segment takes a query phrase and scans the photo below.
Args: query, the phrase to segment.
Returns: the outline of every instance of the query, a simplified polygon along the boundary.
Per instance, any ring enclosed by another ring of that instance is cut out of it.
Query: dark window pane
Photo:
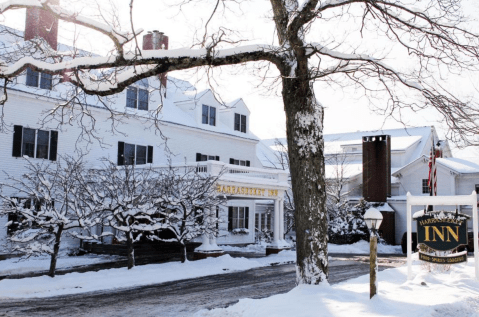
[[[478,193],[479,195],[479,184],[475,184],[475,189],[476,193]]]
[[[124,149],[124,153],[125,165],[133,165],[135,162],[135,145],[125,143]]]
[[[35,139],[35,130],[33,129],[24,128],[23,133],[22,155],[26,155],[33,158],[34,157]]]
[[[202,108],[202,123],[204,124],[208,124],[208,113],[209,107],[205,105],[203,105]]]
[[[127,99],[126,106],[130,108],[136,108],[137,98],[137,88],[133,87],[128,87],[127,92]]]
[[[240,129],[240,115],[235,113],[235,119],[234,126],[234,130],[239,131]]]
[[[141,110],[148,110],[148,91],[143,89],[139,89],[138,94],[138,109]]]
[[[215,160],[215,156],[208,156],[208,160]]]
[[[241,116],[241,132],[246,133],[246,116],[242,115]]]
[[[34,71],[29,68],[27,68],[27,72],[26,83],[27,86],[38,87],[38,82],[39,72]]]
[[[242,166],[246,166],[245,161],[241,160],[239,162],[240,164],[238,165]]]
[[[141,146],[137,145],[136,148],[136,163],[137,165],[142,164],[146,164],[146,146]]]
[[[37,147],[36,158],[39,158],[48,159],[48,154],[49,136],[49,132],[47,131],[38,130],[37,141]]]
[[[201,155],[201,161],[207,161],[208,157],[207,155]]]
[[[42,73],[41,74],[40,88],[45,89],[51,90],[52,88],[52,75],[48,74]]]
[[[234,165],[239,165],[239,160],[234,160]]]
[[[217,125],[215,124],[216,120],[216,108],[212,107],[210,107],[210,111],[209,124],[213,126]]]
[[[146,78],[139,80],[136,82],[137,85],[142,86],[148,88],[149,86],[148,79]]]

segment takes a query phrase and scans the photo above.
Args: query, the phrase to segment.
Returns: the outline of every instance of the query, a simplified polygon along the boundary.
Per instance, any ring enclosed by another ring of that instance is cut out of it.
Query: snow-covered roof
[[[326,179],[334,179],[338,178],[339,172],[340,174],[342,170],[342,177],[346,179],[348,179],[357,176],[362,173],[362,164],[361,162],[358,162],[354,163],[347,163],[342,165],[326,164],[325,165],[325,175]]]
[[[466,158],[462,159],[458,158],[440,158],[436,159],[437,163],[445,166],[459,173],[465,173],[463,174],[472,173],[479,173],[479,158],[475,157],[473,158]]]

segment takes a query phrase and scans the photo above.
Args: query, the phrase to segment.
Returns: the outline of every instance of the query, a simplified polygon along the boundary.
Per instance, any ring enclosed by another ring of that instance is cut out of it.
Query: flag
[[[437,176],[436,169],[437,171],[436,162],[436,154],[434,146],[434,141],[431,150],[429,161],[429,171],[428,184],[430,196],[437,196]]]

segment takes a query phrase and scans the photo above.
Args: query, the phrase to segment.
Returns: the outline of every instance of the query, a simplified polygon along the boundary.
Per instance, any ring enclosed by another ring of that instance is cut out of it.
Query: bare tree
[[[13,60],[2,57],[0,76],[7,84],[28,68],[52,75],[61,75],[85,95],[108,96],[119,92],[140,79],[167,72],[206,66],[209,75],[214,67],[261,61],[268,67],[273,64],[280,75],[275,81],[280,85],[287,122],[287,138],[291,177],[296,210],[297,252],[297,283],[317,284],[328,277],[326,192],[324,176],[323,107],[316,98],[312,83],[319,81],[334,87],[352,86],[362,90],[372,103],[377,100],[386,114],[405,108],[419,109],[432,106],[444,116],[444,123],[451,127],[449,137],[466,142],[477,132],[478,109],[476,103],[463,101],[445,88],[441,74],[477,70],[479,36],[465,28],[459,0],[442,0],[421,2],[405,0],[307,0],[300,2],[296,0],[270,0],[275,39],[266,44],[243,45],[232,28],[223,25],[214,29],[211,22],[230,9],[238,2],[220,1],[203,24],[205,36],[199,36],[201,48],[165,52],[161,50],[145,54],[138,50],[127,50],[128,45],[135,42],[139,31],[124,32],[68,11],[50,1],[12,0],[1,3],[1,12],[21,8],[40,8],[49,12],[55,17],[97,31],[111,40],[112,50],[108,56],[95,58],[76,56],[65,59],[63,55],[44,43],[39,43],[34,47],[48,55],[48,60],[35,59],[36,54],[29,54],[25,47],[28,43],[14,45],[2,55],[19,56]],[[370,50],[360,43],[366,42],[363,36],[368,29],[385,39],[385,50],[393,44],[407,52],[407,66],[397,70],[384,62],[388,54],[376,48]],[[329,25],[336,27],[344,24],[346,20],[349,27],[340,41],[323,29]],[[68,109],[76,109],[80,105],[70,104]],[[188,5],[191,1],[185,1],[179,5]],[[59,112],[68,107],[59,107]],[[2,101],[8,100],[6,93]]]
[[[182,262],[186,262],[186,242],[202,235],[215,236],[218,234],[218,225],[221,221],[217,214],[218,208],[226,202],[225,197],[218,195],[216,189],[216,182],[223,173],[213,176],[209,174],[201,172],[198,168],[175,168],[171,167],[159,170],[156,176],[158,180],[156,187],[158,191],[154,202],[163,225],[163,229],[173,234],[162,238],[162,234],[149,236],[149,239],[167,241],[177,241],[182,247]]]
[[[6,216],[9,220],[7,224],[9,235],[8,239],[13,245],[13,250],[29,256],[48,253],[51,257],[50,267],[48,275],[54,278],[58,254],[62,238],[66,233],[78,238],[79,232],[73,229],[88,229],[100,223],[102,218],[98,218],[94,211],[86,207],[80,197],[80,185],[83,181],[84,164],[80,158],[64,157],[53,164],[35,164],[27,159],[27,166],[28,172],[20,178],[7,176],[7,182],[0,184],[0,197],[3,202],[3,206],[0,210],[0,216]],[[89,238],[83,235],[83,239]]]

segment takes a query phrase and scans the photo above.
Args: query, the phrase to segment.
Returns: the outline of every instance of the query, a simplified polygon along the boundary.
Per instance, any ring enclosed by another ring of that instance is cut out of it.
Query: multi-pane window
[[[258,230],[264,231],[267,230],[272,230],[271,226],[272,222],[272,214],[268,213],[258,213],[256,214],[255,215],[255,228]]]
[[[234,130],[246,133],[246,116],[235,113],[235,117]]]
[[[246,160],[240,160],[232,158],[230,158],[230,162],[229,163],[233,165],[246,166],[250,167],[250,161]]]
[[[233,219],[232,228],[234,229],[241,228],[245,228],[245,207],[233,207]]]
[[[228,207],[228,230],[231,231],[235,229],[248,229],[249,215],[249,207]]]
[[[208,155],[206,154],[196,153],[196,161],[198,162],[212,160],[218,161],[220,160],[219,156]]]
[[[429,189],[428,179],[422,179],[422,193],[424,194],[428,194],[430,192]]]
[[[153,146],[148,146],[131,144],[123,142],[118,142],[118,160],[117,165],[140,165],[148,163],[153,163]]]
[[[214,107],[209,106],[205,105],[202,105],[202,123],[204,124],[208,124],[214,126],[216,125],[216,108]]]
[[[148,81],[145,79],[137,82],[135,86],[131,86],[127,88],[127,98],[126,105],[128,108],[132,108],[140,110],[148,110],[149,99],[148,86]]]
[[[55,162],[57,153],[58,131],[49,131],[27,128],[20,126],[14,126],[13,147],[12,156],[17,157],[27,156],[31,158],[36,158],[49,159]]]
[[[51,90],[52,88],[52,75],[44,73],[42,73],[32,70],[29,68],[27,68],[26,81],[26,85],[28,86],[35,87],[39,87],[43,89],[46,89]]]
[[[46,205],[44,199],[38,199],[24,198],[12,197],[17,199],[16,205],[22,205],[22,207],[26,209],[31,209],[33,205],[33,213],[35,214],[41,210],[42,205]],[[8,221],[10,224],[7,229],[7,234],[12,235],[16,231],[22,229],[22,223],[25,218],[19,214],[13,213],[8,213]],[[34,229],[37,225],[33,222],[32,226]]]

